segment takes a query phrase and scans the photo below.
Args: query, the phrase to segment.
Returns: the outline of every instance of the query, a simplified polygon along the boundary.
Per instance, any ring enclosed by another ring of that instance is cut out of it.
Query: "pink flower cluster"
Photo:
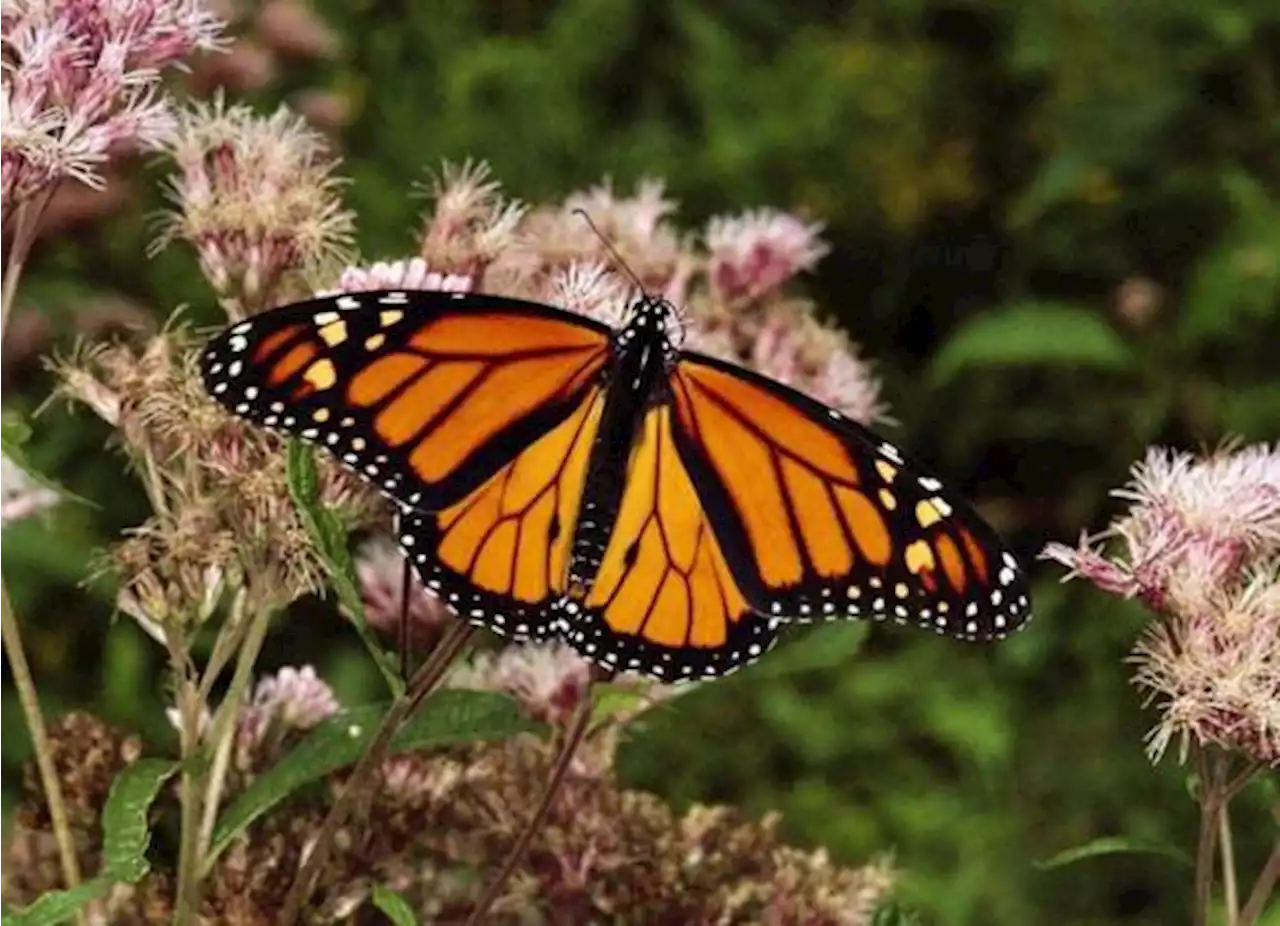
[[[5,209],[68,177],[92,186],[102,185],[99,169],[111,154],[131,149],[159,147],[170,135],[174,124],[169,102],[159,91],[161,72],[200,49],[218,48],[223,24],[197,0],[19,0],[5,5],[3,13],[3,139],[0,157],[2,200]]]
[[[1258,445],[1234,451],[1224,450],[1202,459],[1183,453],[1154,449],[1133,470],[1131,483],[1113,494],[1132,503],[1130,509],[1097,538],[1084,537],[1076,548],[1051,543],[1043,553],[1107,592],[1140,600],[1161,617],[1149,628],[1135,649],[1136,681],[1161,706],[1162,719],[1149,738],[1152,756],[1160,756],[1174,739],[1180,740],[1184,757],[1189,744],[1213,744],[1269,765],[1280,765],[1280,446]],[[1108,540],[1121,547],[1118,554],[1107,555],[1102,546]]]

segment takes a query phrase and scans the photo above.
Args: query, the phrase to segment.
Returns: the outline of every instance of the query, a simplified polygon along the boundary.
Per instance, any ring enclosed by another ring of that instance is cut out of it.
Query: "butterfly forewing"
[[[787,619],[871,618],[913,623],[963,639],[1001,639],[1029,617],[1029,597],[1025,576],[999,538],[967,504],[946,492],[940,482],[903,458],[894,446],[828,408],[787,387],[728,364],[698,355],[683,355],[672,380],[677,444],[737,579],[751,604],[762,612]]]
[[[465,496],[575,411],[604,368],[609,354],[609,328],[545,306],[497,297],[445,293],[384,291],[330,297],[285,307],[237,324],[211,342],[201,358],[205,387],[226,407],[253,422],[318,443],[402,504],[423,510],[439,510]]]

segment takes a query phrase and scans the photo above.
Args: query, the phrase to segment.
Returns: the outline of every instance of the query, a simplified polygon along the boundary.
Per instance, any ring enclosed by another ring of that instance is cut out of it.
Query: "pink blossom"
[[[567,724],[587,694],[591,675],[590,665],[570,646],[557,641],[548,643],[532,643],[510,646],[496,655],[482,654],[450,676],[449,684],[454,687],[504,692],[515,698],[532,719],[556,725]]]
[[[168,100],[159,94],[161,72],[199,49],[219,48],[223,24],[197,0],[26,0],[6,7],[4,21],[2,185],[5,208],[66,177],[101,187],[100,166],[111,154],[132,149],[159,147],[168,137],[174,124]]]
[[[169,180],[169,195],[177,210],[165,223],[157,248],[178,237],[193,244],[204,273],[218,293],[236,300],[230,314],[238,316],[268,307],[285,273],[315,270],[330,262],[345,262],[354,227],[354,216],[342,206],[338,193],[341,183],[334,174],[338,162],[327,155],[327,142],[298,116],[282,106],[269,116],[260,116],[245,106],[227,106],[220,95],[211,103],[195,105],[181,114],[178,129],[168,146],[179,171]]]
[[[280,736],[288,732],[305,732],[339,711],[340,707],[331,688],[318,677],[312,666],[284,667],[275,674],[259,680],[249,704],[240,715],[237,727],[237,744],[242,766],[246,765],[249,756],[270,736]]]
[[[366,618],[371,626],[385,633],[396,633],[400,625],[402,610],[405,605],[404,576],[404,557],[392,541],[383,538],[364,544],[356,559],[357,575]],[[444,624],[450,619],[445,606],[423,586],[415,571],[410,570],[410,585],[407,603],[407,616],[411,638],[419,645],[435,640]]]
[[[333,295],[344,292],[364,292],[388,289],[425,290],[452,292],[468,292],[472,287],[472,281],[468,276],[431,271],[425,260],[419,257],[388,262],[380,261],[368,266],[351,266],[343,270],[335,289],[319,291],[318,296]]]
[[[548,280],[545,301],[552,305],[596,320],[615,328],[623,325],[629,308],[637,300],[631,285],[603,263],[592,261],[588,262],[576,262],[554,269]]]
[[[769,208],[746,212],[740,216],[713,218],[707,227],[706,240],[710,254],[707,274],[713,294],[730,302],[753,300],[775,290],[798,273],[811,269],[830,249],[818,238],[822,225],[807,223],[792,215]]]
[[[752,367],[765,375],[790,385],[843,412],[852,419],[864,424],[888,421],[879,394],[879,384],[872,374],[869,365],[858,357],[845,334],[838,329],[825,326],[816,320],[808,306],[783,302],[771,306],[763,318],[751,344],[749,358]]]
[[[1227,447],[1201,460],[1185,453],[1153,448],[1134,468],[1129,486],[1112,493],[1130,503],[1130,509],[1097,537],[1082,537],[1076,548],[1051,543],[1042,553],[1108,593],[1137,598],[1159,615],[1134,650],[1135,680],[1162,713],[1149,739],[1150,753],[1158,758],[1175,739],[1184,759],[1190,744],[1214,744],[1272,765],[1280,764],[1280,448],[1263,444],[1234,451]]]

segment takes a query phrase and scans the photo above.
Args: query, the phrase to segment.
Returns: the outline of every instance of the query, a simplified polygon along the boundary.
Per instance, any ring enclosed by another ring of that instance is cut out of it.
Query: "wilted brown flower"
[[[204,394],[188,338],[180,332],[169,332],[154,338],[140,351],[121,344],[91,348],[55,365],[65,394],[90,406],[118,429],[123,447],[139,472],[156,513],[116,547],[111,560],[121,579],[121,608],[139,619],[152,634],[168,621],[202,621],[212,613],[224,588],[246,586],[254,592],[252,607],[276,608],[298,596],[320,590],[324,570],[292,501],[287,482],[282,440],[232,418]],[[371,523],[381,512],[380,499],[357,478],[325,458],[319,459],[321,501],[341,512],[352,526]]]
[[[678,815],[654,795],[621,787],[607,762],[574,762],[548,819],[492,914],[495,923],[543,922],[690,923],[864,926],[893,886],[893,872],[884,860],[860,868],[836,865],[821,851],[801,851],[780,843],[774,816],[755,822],[728,808],[695,807]],[[403,895],[426,922],[453,922],[467,911],[518,834],[530,809],[530,782],[546,781],[554,757],[549,742],[525,735],[506,742],[403,755],[385,761],[366,822],[340,833],[313,922],[335,922],[366,905],[374,884],[384,884]],[[323,806],[302,795],[254,825],[222,855],[212,872],[201,913],[211,921],[242,924],[270,922],[323,818]],[[113,778],[140,754],[139,744],[85,715],[73,715],[54,726],[55,757],[86,869],[95,870],[101,848],[100,813]],[[272,730],[301,732],[337,708],[328,687],[306,668],[285,670],[261,682],[238,734],[251,739]],[[20,904],[57,885],[60,875],[51,849],[38,781],[27,775],[28,802],[21,811],[5,856],[5,900]],[[173,894],[166,863],[157,855],[153,872],[137,886],[115,892],[107,904],[113,922],[167,923]],[[230,798],[251,779],[239,774],[229,780]],[[341,772],[329,782],[338,788]],[[162,792],[161,806],[173,799]]]

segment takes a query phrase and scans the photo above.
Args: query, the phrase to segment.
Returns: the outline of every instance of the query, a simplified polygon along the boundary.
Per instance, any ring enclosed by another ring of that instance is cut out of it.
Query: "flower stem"
[[[1225,926],[1237,926],[1239,905],[1236,870],[1229,811],[1229,802],[1224,799],[1218,815],[1219,826],[1220,861],[1224,885],[1225,911]]]
[[[436,649],[410,680],[405,693],[393,703],[382,720],[372,742],[348,779],[347,783],[326,817],[288,892],[279,922],[281,926],[292,926],[310,896],[313,885],[328,859],[335,833],[351,811],[363,797],[376,772],[388,754],[393,738],[403,724],[428,694],[435,689],[456,657],[475,631],[471,626],[459,622],[450,628]]]
[[[194,681],[181,672],[178,688],[181,754],[183,762],[180,790],[180,830],[179,857],[174,922],[175,926],[196,922],[200,903],[199,857],[200,853],[199,832],[205,776],[203,766],[197,756],[200,746],[201,701]]]
[[[1218,762],[1207,756],[1201,748],[1198,752],[1198,764],[1200,771],[1200,786],[1199,790],[1200,812],[1199,837],[1196,857],[1193,920],[1194,926],[1205,926],[1208,920],[1212,891],[1215,855],[1221,810],[1224,804],[1222,769]]]
[[[203,815],[199,832],[200,871],[202,876],[207,874],[204,858],[211,842],[235,739],[236,723],[245,703],[245,694],[251,684],[253,668],[257,661],[271,620],[271,608],[259,607],[251,619],[248,631],[240,647],[232,679],[212,723],[208,741],[214,745],[214,756],[203,803]],[[231,619],[237,623],[244,619],[244,614],[232,614]],[[244,597],[237,597],[237,605],[243,608]]]
[[[65,886],[70,889],[79,885],[81,878],[74,842],[69,828],[64,799],[54,763],[48,735],[17,623],[11,607],[7,589],[0,582],[0,617],[4,649],[33,745],[38,770],[44,791],[59,855]]]
[[[592,712],[592,700],[587,694],[578,706],[569,726],[565,732],[559,752],[541,799],[533,814],[507,855],[499,871],[474,907],[464,926],[478,926],[484,919],[523,857],[537,832],[543,823],[565,778],[573,757],[587,730]]]
[[[1254,885],[1238,919],[1238,926],[1254,926],[1261,916],[1268,901],[1274,893],[1277,883],[1280,879],[1280,840],[1277,840],[1257,880]]]
[[[17,206],[14,221],[12,238],[0,288],[0,343],[6,330],[16,291],[18,281],[25,266],[26,260],[36,239],[41,217],[53,195],[53,187],[36,193],[29,199]]]

